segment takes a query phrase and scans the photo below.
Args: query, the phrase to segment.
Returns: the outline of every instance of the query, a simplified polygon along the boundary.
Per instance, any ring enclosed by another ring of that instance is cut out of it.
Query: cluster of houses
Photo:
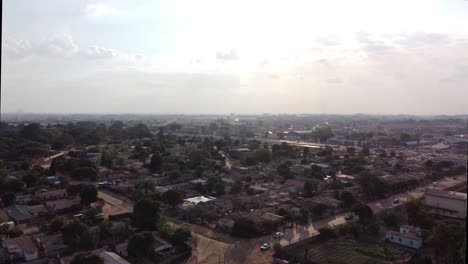
[[[11,259],[15,260],[22,259],[28,261],[45,257],[55,257],[63,252],[65,248],[60,234],[51,234],[41,233],[35,225],[35,221],[38,217],[50,214],[63,214],[72,211],[74,207],[81,207],[79,197],[70,197],[65,189],[42,189],[35,192],[34,195],[18,195],[15,204],[0,209],[0,217],[1,225],[6,225],[9,230],[16,228],[20,229],[24,232],[24,236],[2,240],[2,247],[6,250],[5,254]]]
[[[466,220],[467,206],[467,194],[465,193],[433,188],[428,188],[425,193],[424,197],[424,201],[426,205],[434,215],[451,218],[453,219]],[[388,231],[385,236],[386,240],[392,243],[415,249],[420,249],[423,245],[422,230],[418,227],[406,226],[401,226],[399,232],[393,231]]]

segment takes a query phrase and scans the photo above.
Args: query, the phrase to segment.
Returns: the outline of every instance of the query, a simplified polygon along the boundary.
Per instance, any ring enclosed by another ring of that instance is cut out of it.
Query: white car
[[[266,250],[270,249],[271,246],[270,243],[265,243],[259,248],[262,250]]]
[[[275,238],[280,238],[284,236],[284,233],[280,232],[276,232],[274,235]]]

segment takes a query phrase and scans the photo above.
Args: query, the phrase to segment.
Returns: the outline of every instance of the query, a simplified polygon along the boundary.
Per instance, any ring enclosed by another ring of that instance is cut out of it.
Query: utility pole
[[[1,103],[2,99],[1,82],[0,83],[0,124],[1,126],[2,118],[2,107],[1,109],[2,105]],[[3,26],[3,1],[1,1],[1,8],[0,12],[2,12],[2,19],[1,23]],[[3,38],[2,40],[3,35],[3,31],[1,34],[0,32],[0,43],[3,43]],[[0,73],[1,71],[1,63],[0,61]],[[1,52],[3,48],[1,48],[0,47],[0,52]],[[3,45],[1,46],[3,47]]]

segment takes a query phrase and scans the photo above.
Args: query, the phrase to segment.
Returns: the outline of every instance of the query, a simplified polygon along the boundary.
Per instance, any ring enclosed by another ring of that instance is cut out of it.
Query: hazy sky
[[[276,1],[170,0],[166,1],[120,0],[109,1],[63,0],[4,0],[3,5],[2,81],[2,110],[8,112],[22,110],[27,112],[80,113],[357,113],[394,114],[468,114],[468,0],[372,0]]]

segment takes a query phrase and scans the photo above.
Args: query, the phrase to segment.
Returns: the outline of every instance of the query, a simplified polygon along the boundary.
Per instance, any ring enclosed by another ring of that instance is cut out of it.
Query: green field
[[[299,259],[303,259],[305,254],[306,246],[308,249],[307,260],[313,263],[328,264],[339,264],[343,263],[350,264],[372,264],[389,263],[393,260],[403,258],[404,252],[390,245],[383,246],[385,245],[383,243],[373,244],[361,243],[354,240],[340,239],[336,239],[321,243],[315,243],[292,250],[289,253]]]

